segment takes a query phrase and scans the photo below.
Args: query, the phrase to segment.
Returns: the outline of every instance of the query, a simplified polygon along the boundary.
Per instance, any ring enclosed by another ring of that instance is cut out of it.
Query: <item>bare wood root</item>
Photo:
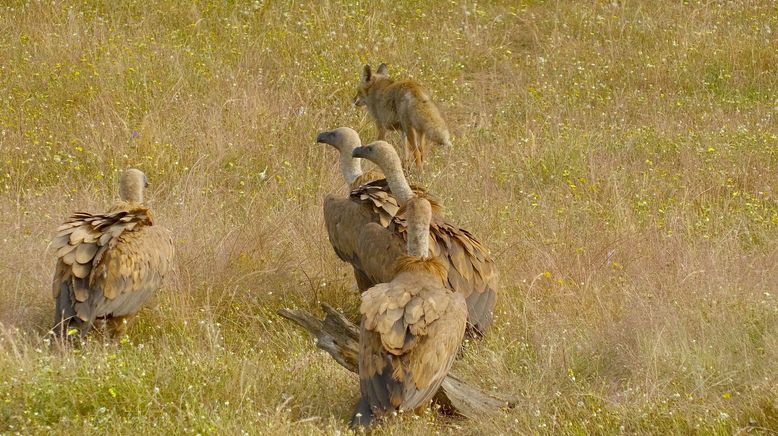
[[[359,329],[342,314],[327,304],[321,304],[326,316],[321,320],[303,310],[282,309],[278,310],[279,315],[296,323],[316,338],[316,345],[328,353],[342,366],[352,372],[358,373]]]
[[[296,323],[316,338],[316,346],[328,353],[342,366],[352,372],[358,372],[358,361],[359,329],[341,313],[323,302],[322,307],[326,317],[322,320],[302,310],[282,309],[278,310],[279,315]],[[435,396],[435,401],[451,412],[470,418],[494,414],[505,408],[510,408],[514,406],[515,402],[494,396],[468,384],[455,374],[449,373]]]

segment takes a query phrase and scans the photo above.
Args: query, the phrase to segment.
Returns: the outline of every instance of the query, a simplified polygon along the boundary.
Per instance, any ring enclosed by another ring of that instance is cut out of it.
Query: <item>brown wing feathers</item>
[[[132,230],[138,225],[145,226],[151,224],[150,214],[147,209],[139,208],[132,211],[124,211],[103,215],[96,215],[85,213],[76,213],[63,225],[58,228],[57,236],[52,241],[51,248],[55,250],[58,260],[71,267],[71,273],[78,278],[86,278],[91,273],[93,266],[97,266],[106,249],[114,246],[122,232]]]
[[[54,297],[58,303],[54,322],[60,322],[63,311],[89,324],[99,315],[96,310],[95,303],[99,298],[92,298],[94,293],[102,293],[101,297],[109,300],[116,298],[124,286],[115,284],[115,275],[119,274],[128,279],[132,277],[131,265],[116,265],[116,262],[103,262],[104,255],[114,249],[124,234],[151,225],[150,212],[144,208],[137,208],[132,210],[103,214],[75,213],[64,225],[60,226],[51,246],[56,251],[57,261],[53,286]],[[61,292],[70,292],[69,298],[59,299]],[[89,327],[85,324],[81,334],[85,334]],[[62,307],[63,303],[71,305],[73,309]],[[114,277],[114,283],[105,279]]]
[[[363,316],[361,327],[360,381],[362,392],[374,413],[380,414],[392,410],[413,410],[426,404],[432,397],[449,370],[462,340],[467,315],[463,296],[449,292],[442,285],[441,277],[436,272],[441,268],[422,265],[427,261],[409,259],[405,263],[410,268],[399,273],[391,283],[376,285],[364,294],[361,309]]]
[[[379,179],[354,188],[351,192],[350,196],[353,200],[363,202],[372,205],[373,214],[379,215],[379,223],[385,227],[388,227],[392,220],[401,210],[397,200],[392,195],[389,189],[386,179]],[[442,215],[443,211],[442,207],[436,199],[422,188],[415,186],[410,186],[415,194],[428,200],[433,208],[433,212],[437,215]]]

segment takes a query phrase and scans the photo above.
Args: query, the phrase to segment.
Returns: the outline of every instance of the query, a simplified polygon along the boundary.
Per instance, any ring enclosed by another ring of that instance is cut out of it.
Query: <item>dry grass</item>
[[[319,130],[349,124],[370,140],[375,134],[365,113],[349,106],[362,63],[387,61],[393,74],[421,79],[443,108],[454,134],[452,154],[434,159],[426,184],[444,201],[450,217],[489,243],[503,275],[496,327],[454,366],[475,384],[521,398],[519,406],[503,417],[466,421],[427,416],[392,421],[378,433],[703,433],[768,432],[778,428],[778,69],[778,9],[772,1],[473,2],[413,1],[393,3],[346,1],[310,2],[132,1],[9,1],[0,10],[0,282],[0,433],[342,433],[358,393],[357,379],[315,350],[309,338],[273,314],[281,306],[315,309],[324,300],[355,314],[358,298],[351,290],[350,268],[336,259],[326,239],[320,205],[324,194],[343,189],[333,152],[312,141]],[[50,286],[54,258],[45,248],[54,229],[72,210],[103,210],[114,198],[117,171],[130,165],[146,171],[153,185],[149,197],[159,222],[175,231],[178,255],[175,273],[118,345],[93,344],[66,353],[48,347],[42,338],[53,316]]]

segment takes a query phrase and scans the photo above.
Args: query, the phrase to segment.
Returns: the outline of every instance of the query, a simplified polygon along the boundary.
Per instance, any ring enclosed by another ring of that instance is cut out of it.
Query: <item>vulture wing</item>
[[[375,284],[391,280],[391,275],[384,280],[376,280],[376,277],[385,277],[392,272],[392,268],[384,269],[373,269],[363,266],[363,262],[382,263],[379,259],[372,261],[366,257],[358,255],[359,250],[358,246],[361,229],[369,223],[379,223],[384,227],[389,226],[393,217],[400,209],[395,198],[390,195],[386,181],[382,179],[362,185],[353,190],[348,198],[329,194],[324,201],[324,210],[325,224],[331,245],[339,258],[353,266],[358,288],[363,292]],[[389,267],[395,258],[391,258],[387,260]],[[387,259],[387,254],[382,252],[381,257]],[[399,254],[404,254],[404,245]],[[405,244],[399,239],[400,244]]]
[[[360,260],[361,267],[370,285],[389,282],[395,277],[395,264],[398,259],[406,254],[406,242],[392,231],[374,222],[365,225],[359,232],[356,255]]]
[[[465,297],[468,310],[468,328],[482,335],[490,326],[492,322],[498,282],[498,274],[496,266],[487,249],[468,231],[450,223],[439,216],[433,215],[430,225],[430,241],[429,246],[432,256],[442,263],[448,272],[447,280],[449,288]],[[406,239],[406,222],[403,211],[399,212],[389,229]]]
[[[448,271],[448,285],[456,292],[465,296],[468,310],[468,325],[480,334],[484,333],[492,324],[498,281],[498,274],[496,266],[487,249],[471,234],[466,230],[453,225],[438,217],[433,217],[431,225],[431,234],[435,242],[430,242],[430,248]]]
[[[397,201],[391,193],[386,179],[378,179],[354,188],[351,192],[350,196],[353,200],[371,205],[374,213],[380,216],[379,222],[386,228],[401,209]],[[430,194],[420,187],[412,185],[411,188],[415,195],[425,198],[429,201],[433,209],[433,214],[439,215],[443,216],[443,208],[439,201]]]
[[[120,317],[134,315],[152,292],[160,286],[162,278],[169,269],[174,250],[170,233],[164,229],[153,225],[152,215],[148,209],[141,207],[116,211],[105,214],[76,213],[58,229],[50,247],[56,250],[57,260],[53,282],[53,293],[56,300],[55,325],[73,317],[82,335],[87,333],[95,319],[99,317]]]
[[[367,276],[357,255],[357,250],[359,231],[363,226],[376,220],[371,210],[360,203],[353,201],[349,198],[329,195],[324,199],[324,212],[325,224],[330,242],[337,256],[342,260],[349,263],[353,266],[356,279],[360,291],[364,291],[374,284]]]
[[[462,295],[451,292],[441,285],[438,278],[425,274],[401,273],[390,283],[377,285],[363,294],[360,353],[360,383],[363,395],[374,412],[379,413],[390,410],[412,410],[422,406],[432,398],[450,369],[464,335],[467,316],[466,304]]]

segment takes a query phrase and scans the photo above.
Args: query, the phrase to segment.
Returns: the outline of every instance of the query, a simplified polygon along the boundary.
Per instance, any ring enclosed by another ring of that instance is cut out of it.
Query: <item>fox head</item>
[[[385,63],[381,63],[375,73],[372,73],[370,65],[365,65],[362,72],[360,81],[357,87],[357,92],[353,102],[355,106],[363,106],[367,104],[367,97],[370,91],[370,87],[374,84],[376,80],[388,78],[388,68]]]

